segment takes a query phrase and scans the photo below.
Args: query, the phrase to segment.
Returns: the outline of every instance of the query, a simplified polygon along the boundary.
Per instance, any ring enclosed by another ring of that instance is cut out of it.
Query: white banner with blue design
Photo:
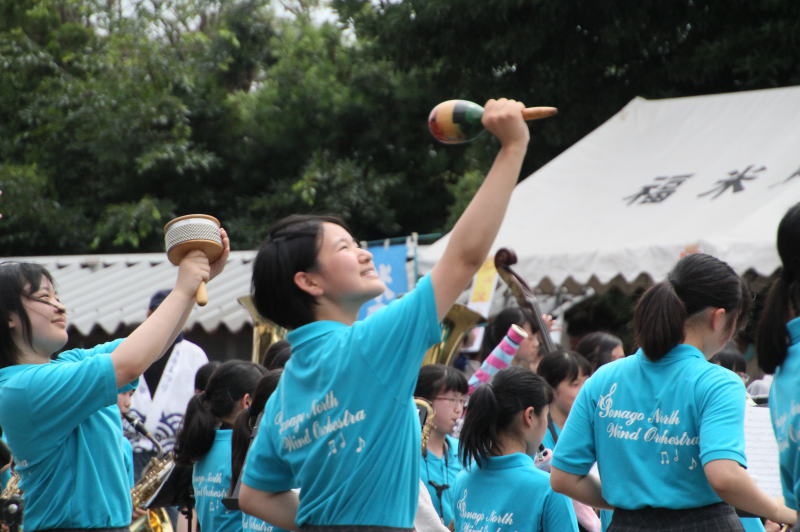
[[[387,246],[382,245],[367,248],[373,255],[373,260],[376,271],[383,282],[386,286],[386,290],[378,297],[365,303],[360,310],[358,319],[363,319],[386,305],[394,299],[405,293],[409,290],[406,266],[407,244]]]

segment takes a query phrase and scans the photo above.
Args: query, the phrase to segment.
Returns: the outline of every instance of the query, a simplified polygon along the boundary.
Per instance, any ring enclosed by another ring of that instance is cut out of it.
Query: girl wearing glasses
[[[175,287],[161,306],[124,340],[118,340],[86,349],[72,349],[54,356],[67,342],[67,311],[58,298],[50,273],[40,265],[27,263],[6,263],[0,266],[0,423],[15,458],[25,502],[25,530],[66,529],[105,531],[128,531],[132,513],[129,480],[126,473],[119,441],[122,436],[121,420],[117,405],[117,390],[137,378],[172,344],[194,305],[194,294],[201,281],[213,278],[223,269],[229,250],[228,236],[221,230],[225,253],[211,265],[201,252],[190,252],[180,264]]]
[[[530,135],[521,115],[523,104],[508,100],[488,101],[481,122],[498,138],[502,146],[483,184],[451,232],[449,244],[430,274],[419,281],[415,289],[361,321],[356,321],[360,307],[386,290],[367,250],[361,249],[342,221],[335,217],[293,216],[274,224],[258,253],[253,269],[253,299],[260,314],[288,329],[292,354],[276,391],[267,404],[260,428],[246,459],[239,501],[244,511],[282,528],[319,532],[347,530],[360,525],[371,531],[411,530],[418,503],[420,460],[419,418],[412,397],[421,362],[426,349],[441,339],[440,321],[484,261],[497,232],[520,171]],[[301,499],[290,489],[300,487]]]
[[[414,396],[424,398],[432,403],[434,411],[434,421],[427,444],[427,449],[423,450],[420,466],[420,478],[429,492],[435,509],[445,525],[449,526],[454,517],[451,497],[452,493],[451,487],[457,475],[462,469],[458,456],[458,440],[450,435],[456,423],[463,414],[468,386],[465,376],[456,368],[440,364],[424,365],[420,370]]]

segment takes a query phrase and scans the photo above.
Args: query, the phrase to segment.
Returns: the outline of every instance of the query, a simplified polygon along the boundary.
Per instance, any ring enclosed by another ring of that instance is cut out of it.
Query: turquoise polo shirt
[[[217,532],[230,532],[242,530],[243,513],[239,510],[229,510],[221,503],[229,491],[231,480],[231,460],[232,430],[226,429],[220,429],[216,431],[214,441],[209,452],[196,462],[193,467],[192,479],[195,501],[195,507],[201,529]]]
[[[454,519],[452,495],[452,487],[458,474],[462,471],[463,467],[458,457],[458,440],[448,435],[444,437],[448,445],[445,453],[442,457],[438,457],[431,452],[427,452],[420,462],[420,477],[430,494],[433,505],[445,525],[449,525]],[[436,488],[430,484],[431,480],[439,486],[450,486],[442,491],[441,497],[438,496]]]
[[[772,422],[779,452],[780,474],[784,501],[788,507],[798,511],[800,498],[800,317],[790,321],[786,326],[790,341],[787,355],[783,363],[776,371],[769,394],[769,405]]]
[[[365,525],[412,528],[417,506],[421,452],[419,419],[412,397],[420,365],[426,349],[441,339],[432,282],[425,276],[414,290],[352,326],[330,321],[313,322],[290,332],[288,339],[294,349],[276,390],[268,400],[259,430],[246,459],[243,482],[254,489],[278,493],[300,487],[297,525]]]
[[[117,340],[88,349],[76,349],[63,352],[51,363],[15,365],[0,369],[0,421],[15,459],[21,487],[25,494],[25,530],[57,528],[108,528],[129,526],[132,512],[129,479],[125,469],[121,445],[122,429],[117,400],[116,377],[110,354],[123,340]]]
[[[552,465],[568,473],[586,475],[596,460],[600,472],[603,496],[612,506],[627,509],[637,509],[649,506],[679,509],[704,506],[722,501],[706,480],[702,466],[711,461],[721,459],[733,460],[746,467],[744,447],[744,424],[745,390],[742,382],[735,373],[707,362],[702,352],[690,345],[680,344],[657,362],[650,361],[641,350],[633,355],[603,366],[587,380],[578,395],[556,445]]]
[[[534,466],[533,459],[521,452],[510,455],[491,457],[483,461],[482,467],[473,466],[459,473],[454,486],[455,514],[455,532],[491,531],[496,532],[555,532],[578,531],[576,518],[571,500],[564,495],[554,492],[550,486],[550,475]]]

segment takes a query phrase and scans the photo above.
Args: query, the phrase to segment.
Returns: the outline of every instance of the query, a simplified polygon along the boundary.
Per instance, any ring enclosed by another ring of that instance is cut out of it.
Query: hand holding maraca
[[[446,144],[460,144],[476,139],[484,130],[482,120],[485,110],[480,105],[464,100],[449,100],[436,105],[429,115],[428,122],[430,133],[439,141]],[[557,113],[557,109],[553,107],[535,107],[527,108],[521,107],[520,112],[523,120],[535,120],[552,116]]]
[[[183,288],[195,287],[194,297],[199,305],[204,306],[208,300],[205,283],[222,271],[229,254],[229,240],[225,231],[221,229],[219,221],[212,216],[198,214],[178,217],[165,225],[165,244],[169,260],[174,264],[179,264],[182,270],[187,270],[183,276],[179,275],[178,285]]]
[[[228,259],[230,250],[230,242],[225,229],[219,229],[222,246],[222,252],[216,260],[209,262],[209,258],[203,251],[196,249],[188,252],[182,259],[179,264],[178,278],[176,282],[175,290],[194,299],[200,286],[214,278],[223,270]]]
[[[530,132],[522,116],[522,112],[525,108],[521,102],[502,98],[497,100],[491,99],[486,102],[485,109],[481,119],[482,125],[499,140],[505,149],[517,145],[526,150],[530,137]]]

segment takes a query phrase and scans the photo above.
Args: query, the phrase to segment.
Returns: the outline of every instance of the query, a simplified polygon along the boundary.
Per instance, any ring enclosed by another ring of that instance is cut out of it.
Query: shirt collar
[[[656,364],[665,361],[673,361],[686,358],[699,358],[705,360],[706,358],[702,352],[694,346],[687,344],[679,344],[673,348],[663,357],[657,361],[653,362],[646,356],[641,348],[634,354],[641,356],[643,361]]]
[[[501,469],[506,469],[529,466],[534,467],[534,460],[529,456],[523,453],[513,453],[513,454],[501,456],[492,456],[483,461],[482,469],[496,470]]]
[[[788,322],[786,326],[789,333],[790,339],[791,344],[795,344],[800,343],[800,318],[795,318]]]
[[[302,326],[289,332],[287,336],[287,340],[292,346],[294,350],[305,343],[332,332],[348,327],[346,324],[334,321],[315,321]]]

